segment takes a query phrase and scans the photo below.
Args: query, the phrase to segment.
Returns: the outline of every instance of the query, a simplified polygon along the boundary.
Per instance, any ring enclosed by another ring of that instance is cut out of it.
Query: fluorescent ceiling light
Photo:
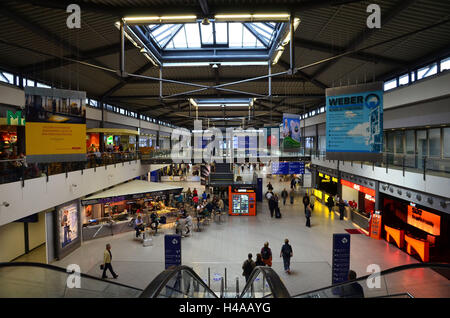
[[[223,105],[226,107],[235,107],[233,106],[240,107],[246,107],[250,105],[247,103],[213,103],[203,104],[199,103],[198,106],[201,107],[219,107]]]
[[[211,63],[209,62],[181,62],[177,63],[173,62],[169,62],[167,63],[163,63],[163,67],[210,67]],[[220,64],[220,66],[267,66],[267,61],[244,61],[242,62],[218,62],[215,64]]]
[[[190,98],[189,101],[194,107],[198,107],[198,105],[194,99]]]
[[[281,45],[276,51],[276,54],[274,58],[272,63],[273,65],[277,64],[277,63],[284,51],[284,49]]]
[[[155,23],[180,22],[196,22],[197,20],[197,16],[193,15],[187,15],[183,16],[154,16],[128,17],[124,17],[123,20],[128,23]]]
[[[216,21],[225,21],[223,20],[232,21],[288,21],[290,17],[290,14],[284,13],[275,13],[273,14],[218,14],[214,17]]]
[[[290,25],[289,27],[289,31],[286,36],[283,40],[282,42],[282,46],[284,46],[288,44],[290,40],[291,34],[290,29]],[[300,19],[298,18],[294,18],[294,33],[297,28],[300,22]]]

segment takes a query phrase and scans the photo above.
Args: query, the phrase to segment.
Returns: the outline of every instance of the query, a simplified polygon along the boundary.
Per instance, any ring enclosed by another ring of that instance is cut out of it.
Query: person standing
[[[255,263],[256,266],[265,266],[265,264],[262,259],[261,253],[257,253],[256,257],[257,256]]]
[[[272,197],[271,195],[268,201],[269,209],[271,217],[275,216],[274,215],[275,207],[276,206],[275,197],[273,194]]]
[[[338,206],[339,208],[339,216],[340,220],[343,220],[344,218],[345,204],[341,197],[339,200]]]
[[[312,213],[312,209],[310,205],[307,205],[306,208],[305,217],[306,215],[306,227],[311,227],[310,222],[310,218]]]
[[[290,246],[289,241],[286,237],[285,242],[285,244],[281,247],[280,257],[284,258],[283,259],[285,273],[286,271],[289,275],[290,273],[290,259],[293,255],[293,253],[291,245]]]
[[[106,244],[106,248],[104,252],[103,272],[102,279],[104,279],[108,278],[106,275],[106,270],[109,269],[109,270],[115,279],[119,276],[114,272],[114,271],[111,264],[112,258],[111,247],[110,243]]]
[[[295,189],[296,181],[294,177],[292,177],[290,185],[291,185],[291,189]]]
[[[308,205],[309,207],[310,201],[309,197],[307,193],[306,192],[303,198],[304,210],[306,214],[307,208]]]
[[[281,196],[283,200],[283,205],[287,204],[286,203],[287,197],[288,197],[288,193],[286,189],[287,188],[284,188],[281,194]]]
[[[264,246],[261,250],[262,262],[263,260],[264,264],[270,267],[272,266],[272,253],[270,248],[269,247],[269,243],[265,241]]]
[[[252,255],[250,252],[248,255],[248,259],[245,261],[244,262],[242,266],[243,272],[243,274],[242,274],[245,278],[246,282],[248,281],[253,270],[255,266],[256,266],[254,261],[252,259]]]
[[[268,190],[268,191],[272,191],[273,189],[273,187],[271,183],[270,184],[270,180],[267,186]]]
[[[292,187],[289,194],[290,198],[290,203],[291,205],[294,204],[295,191]]]

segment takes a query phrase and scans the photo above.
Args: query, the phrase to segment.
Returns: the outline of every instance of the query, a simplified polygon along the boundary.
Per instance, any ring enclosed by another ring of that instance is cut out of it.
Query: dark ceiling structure
[[[450,53],[450,2],[439,0],[344,1],[334,0],[165,0],[5,0],[0,3],[0,69],[11,72],[58,87],[86,91],[88,97],[183,127],[192,128],[195,115],[189,98],[242,98],[255,97],[248,125],[255,127],[280,123],[284,112],[302,114],[325,104],[325,88],[376,81],[383,81]],[[200,18],[210,18],[219,13],[255,13],[287,12],[301,19],[294,35],[292,60],[288,48],[269,72],[273,74],[287,72],[294,60],[296,71],[272,77],[269,89],[268,65],[228,66],[219,64],[215,65],[157,68],[127,39],[124,46],[124,61],[127,72],[137,76],[121,76],[119,71],[121,51],[120,32],[114,24],[126,15],[167,15],[192,14]],[[198,111],[199,119],[210,119],[215,126],[237,126],[249,115],[248,107],[209,107]],[[367,28],[367,6],[375,1],[381,8],[381,29]],[[71,4],[78,4],[81,9],[81,29],[69,29],[66,24],[67,8]],[[187,82],[211,88],[197,91],[177,82]],[[227,86],[228,91],[216,89],[220,85],[237,82]],[[168,80],[160,85],[159,76]],[[193,93],[183,94],[191,89]]]

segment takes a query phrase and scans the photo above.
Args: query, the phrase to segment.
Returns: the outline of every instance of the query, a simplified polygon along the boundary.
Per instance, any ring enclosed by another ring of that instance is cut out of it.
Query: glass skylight
[[[281,23],[265,23],[261,22],[255,23],[227,22],[210,22],[207,26],[197,21],[197,23],[148,25],[143,27],[147,34],[156,42],[160,49],[183,49],[209,47],[213,46],[234,48],[269,48],[272,44],[277,33],[278,27]]]

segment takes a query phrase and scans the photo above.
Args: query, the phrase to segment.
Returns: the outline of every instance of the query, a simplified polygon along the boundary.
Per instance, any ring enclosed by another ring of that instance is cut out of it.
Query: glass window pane
[[[215,23],[216,39],[216,43],[219,44],[224,44],[228,43],[228,32],[227,23]]]
[[[428,154],[427,135],[427,134],[426,130],[420,130],[416,132],[416,137],[417,151],[417,155],[420,157],[427,156]]]
[[[185,28],[187,41],[187,47],[190,48],[200,48],[201,46],[200,39],[200,35],[199,31],[198,24],[194,23],[187,23],[189,24],[185,24]]]
[[[440,132],[440,128],[436,128],[434,129],[429,129],[429,155],[435,157],[440,157],[441,153],[441,147]]]
[[[415,72],[411,72],[411,82],[414,82],[415,80]]]
[[[391,80],[387,82],[385,82],[384,87],[384,91],[389,90],[397,87],[397,83],[396,79],[392,79],[394,80]]]
[[[188,47],[187,42],[187,35],[185,26],[183,26],[183,27],[176,35],[166,48],[186,48]]]
[[[206,25],[200,24],[201,30],[201,38],[202,44],[213,44],[213,32],[212,23],[208,24],[210,25]]]
[[[450,156],[450,128],[443,128],[443,156],[449,158]]]
[[[440,67],[441,71],[448,70],[450,69],[450,57],[447,58],[441,61]]]
[[[14,82],[14,75],[6,72],[0,72],[0,81],[5,82],[11,84],[15,83]]]
[[[435,63],[432,64],[418,70],[417,75],[417,80],[422,79],[435,74],[437,73],[437,64]]]
[[[408,74],[406,74],[404,75],[399,77],[399,85],[405,85],[409,83],[409,78]]]
[[[240,23],[229,23],[229,32],[231,36],[230,37],[229,42],[229,47],[242,47],[243,40],[242,35],[243,30],[243,25]]]
[[[403,143],[403,133],[402,131],[398,131],[396,132],[395,133],[395,153],[398,154],[403,154],[404,150]]]
[[[392,132],[388,132],[387,135],[386,148],[386,152],[389,153],[394,153],[394,133]]]
[[[407,130],[405,133],[406,152],[408,154],[415,154],[415,137],[414,130]]]

